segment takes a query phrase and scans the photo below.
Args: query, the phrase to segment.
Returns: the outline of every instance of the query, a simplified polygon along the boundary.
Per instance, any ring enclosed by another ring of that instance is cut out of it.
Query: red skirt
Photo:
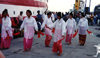
[[[23,41],[24,45],[24,51],[26,51],[30,50],[32,46],[33,38],[29,39],[25,39],[24,37],[24,43]]]
[[[58,53],[56,52],[62,53],[62,45],[61,41],[57,41],[59,42],[54,42],[52,50],[54,53]]]
[[[1,38],[1,42],[0,47],[1,49],[10,48],[11,42],[11,38],[8,36],[7,35],[6,39]]]
[[[80,45],[84,45],[86,41],[86,35],[79,35],[79,41]]]
[[[47,48],[50,44],[52,37],[53,36],[47,35],[46,34],[45,45]]]

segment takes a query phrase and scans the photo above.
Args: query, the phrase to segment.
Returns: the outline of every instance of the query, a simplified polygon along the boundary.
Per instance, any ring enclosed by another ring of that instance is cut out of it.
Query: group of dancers
[[[62,18],[61,12],[58,12],[57,15],[57,20],[54,22],[52,22],[52,18],[51,17],[52,13],[50,12],[48,12],[46,16],[45,14],[45,18],[43,18],[44,20],[41,26],[41,30],[43,30],[44,28],[46,37],[45,40],[45,46],[48,47],[49,47],[51,41],[53,38],[53,45],[52,50],[53,52],[58,54],[60,56],[62,53],[62,41],[65,37],[66,38],[65,41],[68,45],[71,45],[72,42],[71,41],[73,37],[74,32],[75,33],[79,33],[79,44],[80,46],[84,46],[86,39],[86,33],[88,29],[88,23],[87,19],[86,19],[84,14],[82,12],[80,20],[78,26],[76,23],[75,19],[73,18],[73,14],[69,14],[69,19],[65,22]],[[35,18],[32,17],[32,12],[29,10],[27,10],[26,13],[27,16],[25,17],[23,22],[21,26],[20,27],[20,31],[24,29],[24,40],[23,38],[24,46],[24,51],[30,51],[32,47],[32,46],[33,37],[36,30],[38,33],[38,28],[37,23],[35,19]],[[9,10],[5,9],[2,14],[3,18],[2,16],[2,24],[1,41],[0,48],[4,49],[5,48],[10,48],[11,41],[13,38],[13,30],[11,26],[12,24],[11,25],[11,20],[9,16],[8,15],[8,11]],[[51,31],[53,30],[54,32]],[[66,33],[66,37],[65,35]]]

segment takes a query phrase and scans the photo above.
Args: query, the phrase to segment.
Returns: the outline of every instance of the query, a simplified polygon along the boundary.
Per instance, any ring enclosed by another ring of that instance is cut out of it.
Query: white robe
[[[85,18],[81,18],[78,25],[79,34],[84,35],[86,35],[86,33],[88,29],[88,20]]]
[[[35,18],[31,17],[30,18],[26,17],[23,22],[20,28],[21,31],[24,27],[24,38],[29,39],[31,39],[34,35],[34,27],[37,32],[38,30],[37,24]]]
[[[68,33],[69,34],[73,34],[76,29],[76,23],[75,19],[72,18],[72,19],[69,18],[66,23],[66,29]]]
[[[52,36],[52,28],[53,28],[53,22],[52,22],[51,17],[49,18],[47,17],[45,19],[41,27],[41,30],[45,27],[45,34],[50,35]],[[47,25],[47,27],[49,27],[49,28],[46,28],[45,25]],[[51,28],[49,29],[49,28]],[[51,29],[51,30],[50,29]]]
[[[58,18],[54,24],[55,29],[54,38],[54,42],[56,42],[62,39],[62,35],[63,37],[65,33],[65,23],[63,19],[61,19],[59,20]]]
[[[11,19],[7,16],[6,18],[2,18],[2,29],[1,36],[4,40],[7,36],[6,30],[11,38],[12,37],[13,37],[12,33],[13,35],[11,24],[12,26]]]

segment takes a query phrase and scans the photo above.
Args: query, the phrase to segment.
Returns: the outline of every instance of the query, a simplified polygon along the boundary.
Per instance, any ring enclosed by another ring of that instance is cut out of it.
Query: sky
[[[75,0],[48,0],[48,9],[52,11],[58,11],[65,12],[70,10],[71,8],[72,10],[75,3]],[[93,11],[95,6],[99,4],[100,4],[100,0],[91,0],[91,11]],[[89,5],[89,0],[87,0],[87,8]],[[86,0],[84,0],[84,1],[85,1]]]

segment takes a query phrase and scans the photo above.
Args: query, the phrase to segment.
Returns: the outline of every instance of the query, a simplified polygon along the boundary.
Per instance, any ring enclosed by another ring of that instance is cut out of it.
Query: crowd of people
[[[53,39],[53,45],[52,50],[53,52],[58,54],[60,56],[62,53],[62,39],[63,41],[65,37],[66,38],[65,41],[68,45],[71,45],[72,41],[71,40],[76,36],[73,36],[73,35],[78,33],[79,35],[79,44],[80,46],[84,46],[86,41],[86,37],[88,29],[88,22],[90,25],[90,21],[92,25],[93,24],[96,24],[97,22],[97,17],[96,15],[92,16],[91,14],[91,21],[90,20],[90,15],[86,15],[83,13],[78,13],[76,14],[72,13],[68,13],[64,14],[60,12],[53,12],[47,11],[49,12],[44,12],[44,14],[40,14],[40,11],[37,11],[38,15],[37,13],[36,18],[32,17],[32,12],[29,10],[27,10],[26,13],[27,16],[23,19],[23,12],[20,12],[20,15],[18,16],[19,22],[19,26],[20,26],[19,30],[22,31],[24,28],[24,40],[23,38],[24,46],[24,51],[30,51],[32,47],[33,36],[34,36],[36,30],[38,37],[39,38],[40,38],[42,34],[43,36],[46,35],[45,42],[45,46],[48,47],[49,47],[50,44],[52,39]],[[10,48],[11,41],[13,38],[13,32],[12,23],[8,13],[8,11],[6,8],[2,13],[2,20],[1,35],[1,39],[0,48],[2,49],[6,49]],[[43,29],[45,32],[44,34],[42,31]]]

